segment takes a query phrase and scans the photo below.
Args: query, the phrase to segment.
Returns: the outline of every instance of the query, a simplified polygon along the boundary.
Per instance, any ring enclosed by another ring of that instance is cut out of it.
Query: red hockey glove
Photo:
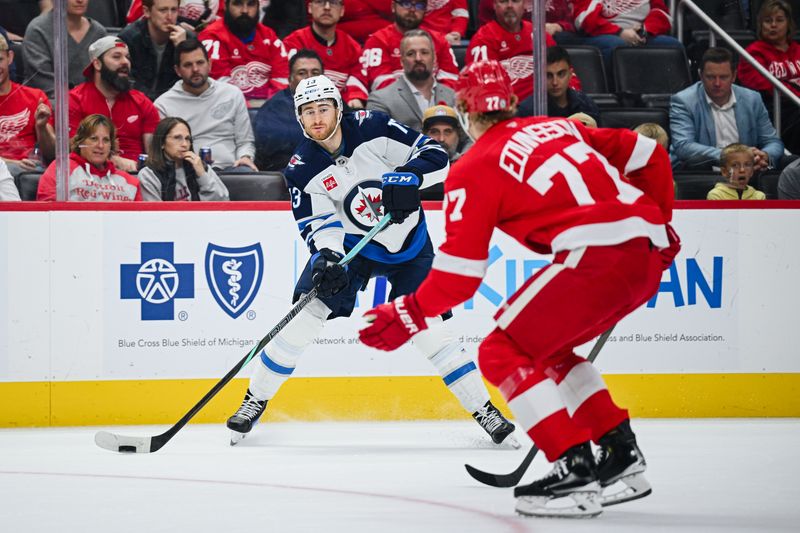
[[[680,238],[673,228],[670,224],[666,224],[666,228],[669,244],[667,247],[659,249],[661,257],[663,269],[665,270],[669,268],[677,255],[681,249],[681,243]]]
[[[364,316],[370,324],[359,331],[360,341],[368,346],[387,351],[392,351],[406,343],[411,337],[427,328],[425,318],[420,310],[413,294],[400,297],[391,302],[380,305],[366,312]]]

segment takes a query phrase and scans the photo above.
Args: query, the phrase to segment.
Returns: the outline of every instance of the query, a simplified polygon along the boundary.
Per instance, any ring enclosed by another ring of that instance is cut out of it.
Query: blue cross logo
[[[142,242],[140,252],[141,260],[140,264],[122,264],[120,268],[120,299],[139,299],[141,303],[141,320],[174,320],[174,298],[194,298],[194,264],[175,264],[174,259],[174,242]]]

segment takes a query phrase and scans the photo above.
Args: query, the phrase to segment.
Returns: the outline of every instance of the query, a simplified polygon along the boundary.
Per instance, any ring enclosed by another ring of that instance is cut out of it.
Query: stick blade
[[[95,442],[99,447],[113,452],[126,453],[150,453],[155,450],[151,449],[151,437],[132,437],[119,435],[105,431],[100,431],[95,434]]]
[[[464,464],[465,468],[470,476],[480,483],[494,487],[505,488],[517,486],[518,481],[514,473],[508,474],[494,474],[480,470],[468,464]]]

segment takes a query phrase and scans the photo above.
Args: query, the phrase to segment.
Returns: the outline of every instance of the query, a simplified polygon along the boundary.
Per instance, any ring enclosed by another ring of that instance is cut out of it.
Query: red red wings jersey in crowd
[[[299,49],[310,49],[316,52],[322,60],[326,76],[333,81],[342,94],[343,100],[347,102],[353,99],[367,100],[368,94],[367,89],[358,78],[361,68],[360,59],[362,52],[361,46],[354,39],[344,32],[337,29],[334,43],[330,46],[321,42],[314,34],[310,26],[306,26],[293,32],[283,40],[284,47],[289,58]]]
[[[574,21],[575,27],[587,35],[594,36],[606,34],[616,34],[624,28],[614,22],[620,18],[628,18],[635,12],[647,13],[643,20],[643,25],[648,33],[652,35],[660,35],[668,33],[671,28],[671,18],[668,10],[663,0],[574,0]]]
[[[337,27],[354,38],[357,42],[362,43],[373,33],[383,28],[393,20],[392,7],[393,0],[346,0],[345,11]]]
[[[255,36],[251,42],[246,43],[230,32],[222,19],[218,19],[203,30],[198,37],[207,49],[211,63],[211,77],[215,79],[224,79],[242,90],[246,98],[268,98],[288,85],[288,59],[281,41],[272,29],[260,23],[256,25]]]
[[[510,33],[494,20],[481,27],[471,39],[466,55],[466,62],[468,66],[471,62],[494,59],[499,61],[511,78],[513,90],[521,101],[531,95],[533,91],[533,61],[532,57],[533,49],[532,22],[522,21],[522,27],[520,32]],[[580,90],[580,82],[574,74],[570,86],[576,90]],[[557,45],[550,35],[545,33],[546,47]]]
[[[800,96],[800,44],[794,41],[790,41],[788,49],[784,52],[763,41],[756,41],[747,47],[747,51],[772,74],[781,81],[795,94]],[[738,77],[741,84],[754,90],[771,92],[773,87],[755,68],[746,61],[739,61]]]
[[[400,59],[400,45],[402,34],[393,23],[371,35],[366,41],[361,59],[362,68],[360,72],[360,78],[362,82],[371,92],[389,85],[402,75],[403,70]],[[457,80],[459,71],[453,51],[443,35],[437,32],[430,31],[433,40],[438,68],[436,80],[454,88]]]
[[[146,153],[143,138],[144,134],[153,134],[159,121],[159,115],[151,100],[142,92],[132,89],[117,95],[113,107],[110,108],[105,96],[98,90],[94,82],[85,82],[72,89],[69,93],[69,137],[74,136],[82,119],[91,114],[100,114],[110,118],[117,130],[117,137],[119,144],[120,156],[129,159],[135,160],[139,154]],[[54,117],[49,121],[54,125]]]
[[[139,180],[126,172],[116,169],[112,162],[108,161],[102,169],[90,164],[77,153],[69,153],[69,173],[68,177],[70,201],[142,201],[141,189]],[[41,201],[56,201],[56,164],[54,160],[45,171],[39,181],[36,200]]]
[[[427,30],[432,30],[444,34],[452,32],[458,32],[463,38],[466,34],[469,17],[466,0],[428,0],[426,10],[421,28]]]
[[[16,160],[27,158],[30,151],[34,149],[36,143],[35,118],[36,110],[40,100],[50,107],[50,103],[44,91],[11,82],[9,94],[0,95],[0,157]]]
[[[214,21],[217,17],[222,18],[224,13],[225,0],[180,0],[179,9],[179,17],[194,21],[199,21],[207,9],[210,11],[209,21]],[[143,16],[142,0],[133,0],[126,16],[126,21],[130,23],[134,22]]]
[[[425,316],[434,316],[466,300],[474,294],[486,272],[489,247],[494,228],[498,228],[528,248],[542,254],[594,245],[614,245],[639,237],[648,237],[657,248],[668,246],[665,225],[671,218],[673,201],[673,183],[669,158],[665,150],[653,140],[624,129],[590,129],[572,120],[533,117],[506,121],[492,127],[452,166],[445,185],[446,240],[437,252],[431,273],[416,292],[417,300]]]

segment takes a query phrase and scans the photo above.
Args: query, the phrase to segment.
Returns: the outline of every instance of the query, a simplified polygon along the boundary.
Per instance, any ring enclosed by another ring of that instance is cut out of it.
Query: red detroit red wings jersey
[[[466,61],[467,65],[477,61],[494,59],[499,61],[511,78],[513,91],[521,101],[531,95],[533,91],[533,83],[532,78],[534,66],[532,56],[533,50],[532,23],[523,20],[521,32],[513,33],[507,31],[494,20],[481,27],[471,39],[466,55]],[[546,47],[555,46],[555,42],[549,34],[546,34]],[[579,90],[579,83],[576,76],[573,76],[574,83],[570,86]]]
[[[469,17],[466,0],[428,0],[426,10],[423,21],[421,25],[422,29],[436,31],[445,34],[452,32],[457,32],[463,37],[466,33]]]
[[[288,85],[288,61],[283,44],[272,29],[259,23],[256,27],[254,39],[249,43],[245,43],[228,30],[224,23],[224,19],[218,19],[199,34],[199,39],[207,49],[211,63],[211,70],[210,74],[212,78],[225,80],[241,89],[246,98],[268,98]]]
[[[400,45],[402,34],[393,23],[371,35],[366,41],[361,59],[362,67],[359,76],[362,82],[371,92],[390,85],[403,73],[400,57]],[[429,31],[433,40],[438,68],[436,77],[438,81],[454,88],[459,72],[454,54],[449,44],[441,33]]]
[[[35,119],[36,109],[40,100],[49,106],[49,101],[45,93],[41,90],[20,85],[12,82],[8,95],[0,95],[0,156],[10,159],[18,160],[26,158],[37,142],[35,127]]]
[[[330,46],[322,44],[314,35],[310,26],[295,31],[286,37],[283,42],[288,57],[291,58],[298,49],[310,49],[316,52],[322,60],[326,76],[332,80],[340,91],[345,102],[355,99],[367,100],[368,91],[357,77],[361,68],[360,59],[362,52],[361,46],[352,37],[340,30],[336,31],[335,42]]]
[[[572,120],[533,117],[506,121],[489,129],[451,169],[445,185],[446,240],[437,253],[431,272],[416,294],[425,316],[433,316],[466,300],[474,294],[486,272],[489,247],[494,228],[498,228],[528,248],[542,254],[594,245],[614,245],[639,237],[647,237],[658,247],[668,246],[664,224],[671,219],[673,191],[672,173],[667,152],[651,139],[623,129],[589,129]]]
[[[647,32],[652,35],[660,35],[668,33],[671,28],[671,18],[668,10],[663,0],[574,0],[574,9],[575,27],[587,35],[594,36],[606,34],[615,34],[624,29],[614,22],[620,15],[640,10],[646,10],[647,14],[642,23]]]
[[[747,47],[747,51],[772,74],[786,85],[792,91],[800,97],[800,45],[795,41],[790,41],[787,51],[782,51],[763,41],[756,41]],[[761,91],[772,91],[772,84],[765,78],[751,65],[746,61],[739,61],[738,74],[739,82],[746,87]]]

